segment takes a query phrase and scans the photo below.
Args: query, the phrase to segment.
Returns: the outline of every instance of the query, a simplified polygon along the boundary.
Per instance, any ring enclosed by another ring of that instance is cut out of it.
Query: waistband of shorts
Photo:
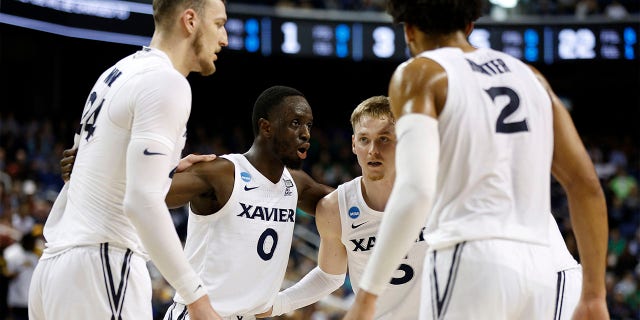
[[[141,254],[135,250],[130,249],[124,246],[114,243],[104,242],[106,243],[100,243],[84,244],[72,246],[63,249],[58,251],[52,252],[43,251],[42,259],[51,258],[70,251],[76,249],[93,249],[102,250],[104,247],[106,245],[109,252],[116,252],[124,254],[128,251],[130,251],[136,256],[141,258],[145,260],[147,259],[145,255]]]
[[[234,314],[236,315],[225,316],[221,316],[223,320],[235,320],[239,319],[250,320],[257,320],[254,314],[249,315],[247,314]],[[174,302],[175,306],[179,306],[182,308],[186,308],[186,305],[182,303],[175,301]]]

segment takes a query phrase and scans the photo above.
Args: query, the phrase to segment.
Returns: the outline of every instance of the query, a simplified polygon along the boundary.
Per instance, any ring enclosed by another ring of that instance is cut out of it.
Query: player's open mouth
[[[308,143],[304,143],[302,146],[297,149],[297,154],[300,159],[306,159],[307,155],[307,152],[310,146],[310,144]]]
[[[305,148],[299,148],[297,151],[297,155],[302,159],[306,159],[307,155],[307,149]]]
[[[371,161],[373,162],[369,162],[367,163],[369,167],[370,166],[377,167],[382,165],[382,163],[380,162],[374,161],[376,162]]]

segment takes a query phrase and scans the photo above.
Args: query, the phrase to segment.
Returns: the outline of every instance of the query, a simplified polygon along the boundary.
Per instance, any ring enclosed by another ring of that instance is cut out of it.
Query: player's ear
[[[465,34],[468,38],[469,37],[473,30],[475,25],[472,21],[471,23],[468,24],[465,29]]]
[[[352,153],[355,154],[356,154],[355,145],[355,139],[356,139],[355,135],[352,135],[351,139],[352,141]]]
[[[183,30],[189,34],[194,34],[196,29],[198,25],[198,17],[196,12],[191,8],[187,9],[181,14],[180,19],[180,23],[183,28]]]
[[[263,133],[266,137],[271,137],[272,131],[271,125],[269,120],[262,118],[261,117],[258,121],[258,123],[259,131]]]

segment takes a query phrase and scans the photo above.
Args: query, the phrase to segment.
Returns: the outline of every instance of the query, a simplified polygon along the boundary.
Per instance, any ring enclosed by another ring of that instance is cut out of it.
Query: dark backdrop
[[[193,90],[193,107],[191,124],[203,124],[213,133],[231,129],[229,125],[241,125],[250,132],[250,120],[253,101],[265,87],[277,84],[288,85],[299,89],[306,95],[314,110],[315,124],[322,127],[348,127],[349,113],[358,102],[372,95],[386,94],[388,81],[398,62],[362,62],[300,58],[266,58],[223,49],[216,64],[218,70],[213,76],[203,77],[193,73],[189,77]],[[0,113],[14,112],[19,118],[42,117],[77,121],[89,90],[100,73],[119,59],[139,48],[134,46],[71,38],[0,24]],[[548,78],[557,93],[572,102],[572,115],[580,132],[589,135],[629,136],[640,142],[640,62],[575,61],[547,65],[536,65]]]

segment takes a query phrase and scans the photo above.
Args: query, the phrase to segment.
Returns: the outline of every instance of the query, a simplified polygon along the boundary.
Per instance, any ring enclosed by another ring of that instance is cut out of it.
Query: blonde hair
[[[381,95],[371,97],[361,102],[354,110],[351,115],[350,121],[353,129],[355,132],[355,126],[361,121],[363,117],[368,116],[377,118],[381,118],[385,117],[395,124],[395,119],[391,111],[390,104],[388,97]]]

